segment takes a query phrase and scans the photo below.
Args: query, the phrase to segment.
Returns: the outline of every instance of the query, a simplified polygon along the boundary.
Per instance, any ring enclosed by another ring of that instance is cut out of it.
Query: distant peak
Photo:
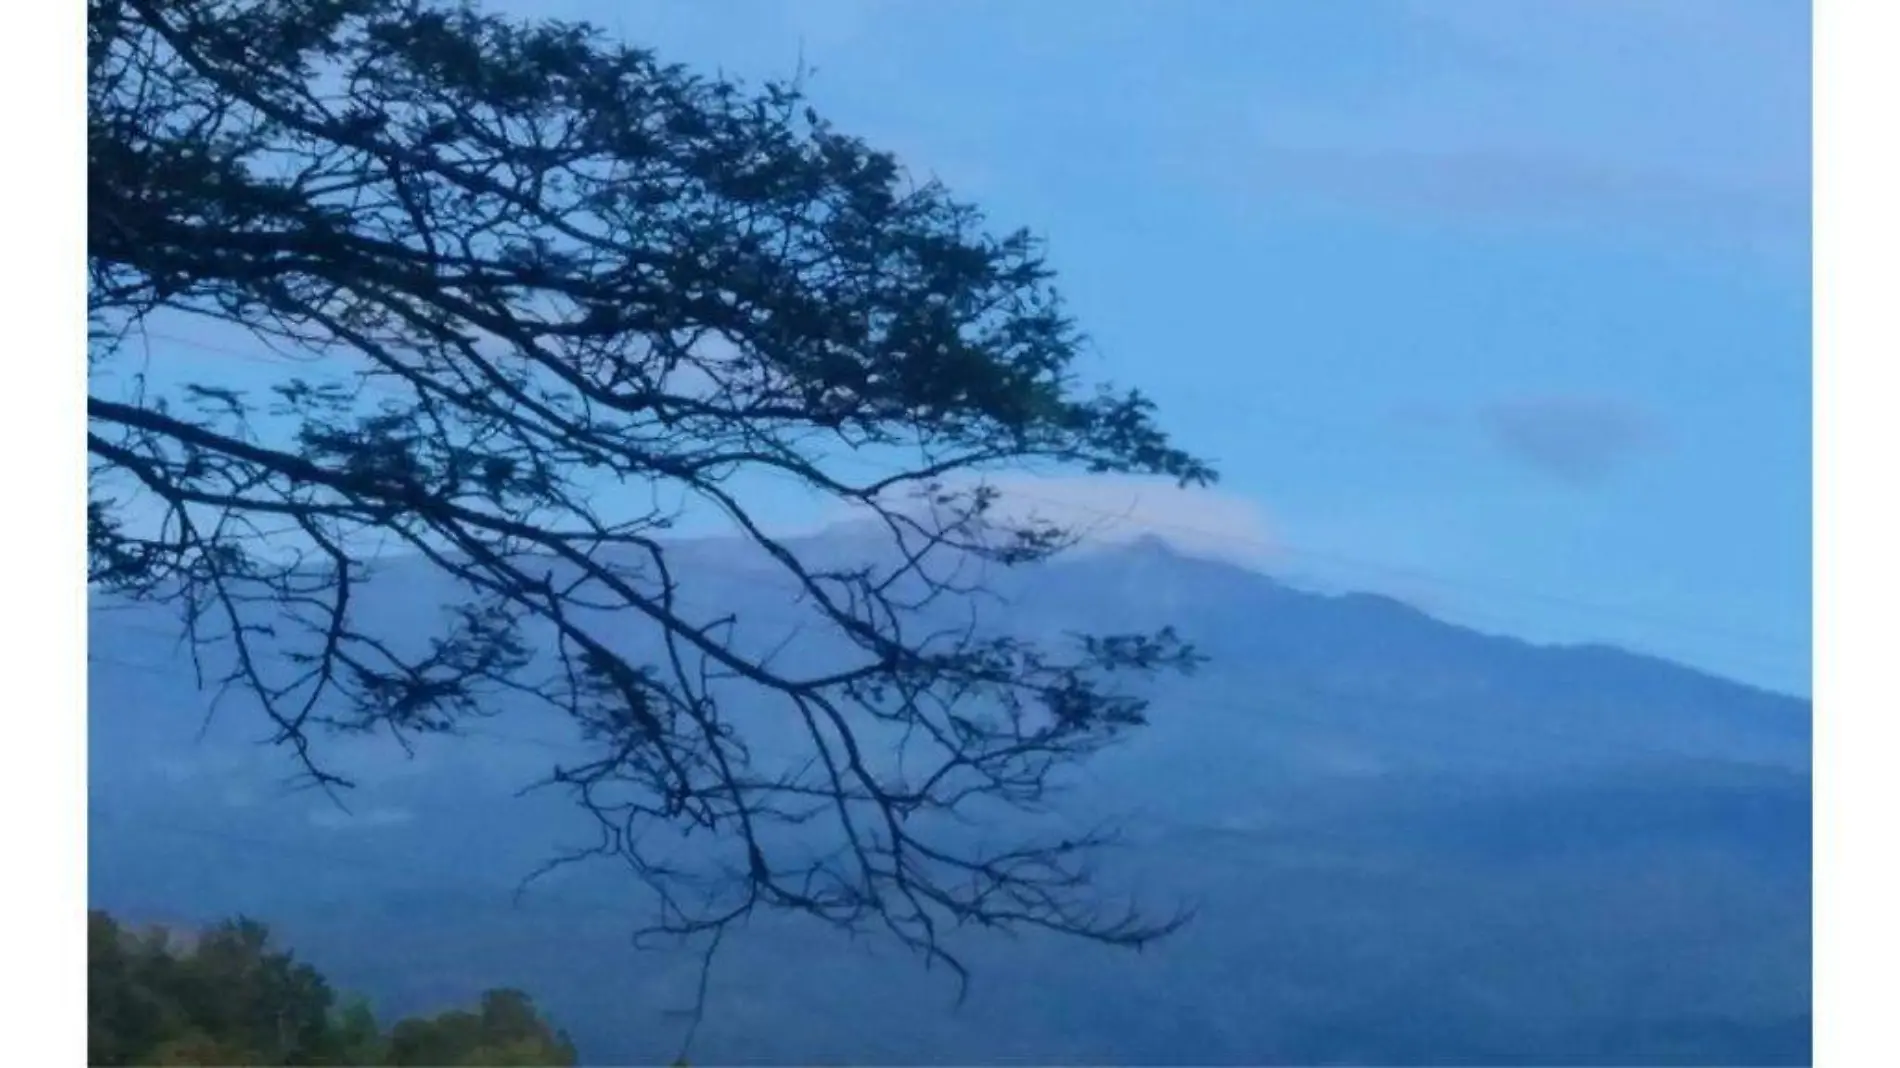
[[[1179,558],[1184,555],[1176,545],[1161,535],[1151,532],[1141,534],[1128,543],[1130,550],[1137,553],[1160,556],[1166,558]]]

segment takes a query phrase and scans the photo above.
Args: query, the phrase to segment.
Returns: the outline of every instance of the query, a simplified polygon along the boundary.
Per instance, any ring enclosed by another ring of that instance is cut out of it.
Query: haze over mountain
[[[953,1011],[948,980],[895,950],[788,921],[760,921],[728,941],[693,1057],[700,1062],[1588,1063],[1799,1063],[1809,1055],[1810,704],[1608,647],[1542,647],[1452,626],[1387,597],[1313,594],[1152,538],[1075,553],[1033,570],[992,576],[1007,604],[994,618],[1030,635],[1175,626],[1210,658],[1198,673],[1156,680],[1150,724],[1091,762],[1064,802],[1070,817],[1119,816],[1130,842],[1105,865],[1107,886],[1200,905],[1188,930],[1140,955],[1044,939],[963,938],[977,977],[969,1003]],[[235,694],[210,721],[171,617],[95,598],[92,617],[92,902],[123,915],[186,921],[245,911],[265,919],[342,983],[371,992],[397,1012],[422,1011],[501,982],[530,988],[591,1061],[647,1062],[676,1053],[697,958],[629,949],[625,936],[642,920],[629,878],[608,868],[567,870],[511,903],[517,881],[561,844],[587,840],[587,823],[559,796],[513,796],[570,746],[566,726],[505,707],[467,738],[427,740],[413,757],[379,739],[331,739],[328,751],[362,782],[345,813],[318,794],[285,790],[286,755],[253,743],[266,727]],[[782,641],[790,592],[733,543],[705,539],[676,549],[706,610],[732,611],[748,641]],[[451,594],[424,566],[391,560],[362,602],[397,631],[426,632]],[[810,556],[861,552],[848,531],[827,531],[800,546]],[[760,745],[796,741],[760,715]]]

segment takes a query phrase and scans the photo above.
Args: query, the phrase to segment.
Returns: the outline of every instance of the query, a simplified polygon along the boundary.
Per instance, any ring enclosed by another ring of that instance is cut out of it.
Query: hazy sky
[[[977,2],[513,0],[515,11],[592,20],[680,60],[756,80],[814,66],[811,94],[826,115],[985,206],[1000,226],[1026,225],[1045,237],[1073,309],[1098,345],[1094,372],[1147,390],[1186,445],[1216,460],[1226,476],[1216,499],[1114,485],[1041,487],[1034,493],[1141,520],[1290,573],[1401,594],[1454,619],[1536,638],[1611,640],[1784,689],[1807,691],[1810,600],[1809,7],[1793,0],[1258,0]]]
[[[1219,533],[1278,567],[1403,592],[1453,616],[1530,635],[1620,640],[1785,688],[1806,689],[1810,596],[1809,9],[1791,0],[1523,0],[874,3],[864,0],[699,4],[571,0],[533,5],[551,15],[587,17],[678,59],[755,79],[815,66],[812,95],[829,116],[977,200],[1003,225],[1027,225],[1046,237],[1076,312],[1099,344],[1101,373],[1148,389],[1186,443],[1220,461],[1227,500],[1200,502],[1115,487],[1042,493]]]

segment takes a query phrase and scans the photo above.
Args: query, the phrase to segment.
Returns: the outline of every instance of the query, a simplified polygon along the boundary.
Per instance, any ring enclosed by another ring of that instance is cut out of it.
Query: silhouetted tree
[[[1169,443],[1142,395],[1085,386],[1073,368],[1083,343],[1027,233],[992,234],[976,210],[818,118],[792,84],[750,88],[696,75],[581,26],[510,21],[437,0],[89,0],[90,579],[101,589],[176,605],[210,682],[252,693],[312,776],[345,786],[313,745],[324,730],[447,733],[509,701],[536,704],[584,727],[595,756],[550,775],[600,819],[600,854],[622,857],[656,893],[655,932],[714,932],[760,909],[806,914],[852,929],[875,924],[937,960],[947,924],[1033,927],[1135,945],[1171,928],[1098,900],[1085,861],[1103,833],[974,844],[936,814],[991,815],[1041,801],[1054,769],[1093,752],[1144,714],[1114,675],[1186,667],[1194,657],[1170,632],[1034,644],[952,622],[986,587],[981,567],[1037,562],[1073,542],[1058,525],[1002,515],[981,475],[1006,468],[1144,473],[1206,483],[1210,467]],[[722,513],[796,591],[790,609],[849,654],[783,663],[727,615],[694,611],[664,532],[689,507]],[[210,323],[288,369],[266,398],[215,380],[164,393],[144,374],[165,324]],[[883,547],[849,563],[821,559],[766,529],[752,476],[771,475],[867,516]],[[435,635],[392,633],[358,603],[384,544],[423,559],[462,593]],[[781,766],[756,756],[739,709],[780,717],[803,733],[803,759]],[[641,843],[652,828],[711,832],[714,845],[691,861],[659,858]]]
[[[466,1065],[577,1064],[572,1043],[540,1018],[528,996],[515,990],[495,990],[484,993],[478,1012],[452,1011],[430,1018],[403,1021],[391,1031],[387,1064],[423,1066]]]
[[[484,992],[478,1012],[450,1011],[434,1017],[402,1020],[385,1037],[365,1003],[354,999],[339,1007],[326,980],[308,965],[271,946],[267,927],[242,919],[222,924],[194,938],[181,938],[164,928],[130,931],[101,911],[90,913],[89,1063],[101,1065],[434,1065],[573,1065],[579,1061],[571,1041],[542,1018],[526,994],[509,989]]]

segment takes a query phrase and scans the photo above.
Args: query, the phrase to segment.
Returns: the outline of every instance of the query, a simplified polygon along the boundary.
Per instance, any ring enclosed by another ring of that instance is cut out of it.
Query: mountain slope
[[[1810,721],[1808,704],[1614,649],[1540,647],[1451,626],[1382,597],[1317,596],[1152,542],[1094,552],[996,580],[1012,604],[996,618],[1034,635],[1175,625],[1212,658],[1195,676],[1157,680],[1150,726],[1093,762],[1069,799],[1074,812],[1125,815],[1132,847],[1108,863],[1116,884],[1203,906],[1190,930],[1141,957],[1040,940],[968,942],[980,983],[970,1005],[951,1013],[948,987],[913,961],[788,922],[762,922],[728,947],[697,1057],[717,1061],[1051,1062],[1792,1063],[1806,1056]],[[234,699],[194,741],[206,703],[159,616],[98,603],[93,616],[93,895],[97,906],[169,917],[249,911],[273,921],[329,971],[409,1012],[465,997],[500,976],[532,985],[595,1061],[670,1058],[694,975],[691,956],[634,954],[624,944],[640,906],[621,872],[575,870],[512,905],[514,882],[560,842],[582,840],[588,829],[558,797],[512,794],[564,751],[564,727],[504,706],[481,738],[434,741],[412,759],[388,745],[347,740],[331,751],[364,781],[346,817],[319,796],[282,791],[283,755],[250,743],[263,727]],[[782,626],[786,593],[727,545],[688,545],[705,604],[734,611],[761,643]],[[369,602],[394,625],[421,631],[451,592],[399,564],[377,581]],[[819,541],[804,548],[847,554],[851,545]]]

